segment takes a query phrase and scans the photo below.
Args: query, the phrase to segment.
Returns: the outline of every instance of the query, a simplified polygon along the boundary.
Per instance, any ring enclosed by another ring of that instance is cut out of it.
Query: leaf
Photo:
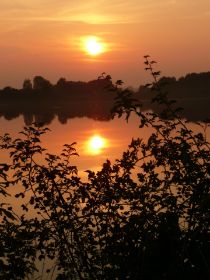
[[[10,212],[12,211],[9,211],[3,208],[0,208],[0,212],[1,210],[5,216],[10,219],[14,221],[15,220],[16,220],[15,216]]]

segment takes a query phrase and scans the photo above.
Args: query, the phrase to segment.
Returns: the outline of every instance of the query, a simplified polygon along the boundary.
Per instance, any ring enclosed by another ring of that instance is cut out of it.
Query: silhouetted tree
[[[31,91],[33,86],[32,87],[32,83],[30,79],[25,79],[23,83],[23,90],[27,91]]]
[[[67,85],[67,82],[65,78],[60,78],[57,82],[56,86],[59,87],[63,88],[64,87]]]
[[[134,279],[152,280],[199,279],[206,280],[210,278],[209,264],[210,264],[210,163],[209,143],[204,133],[194,132],[187,127],[187,122],[180,118],[178,110],[173,109],[172,104],[158,82],[160,72],[153,69],[155,61],[150,61],[149,56],[145,56],[146,69],[151,72],[153,82],[146,86],[153,89],[157,94],[152,101],[165,106],[165,115],[169,117],[163,119],[155,113],[142,111],[142,106],[133,97],[133,93],[120,87],[120,83],[116,83],[115,89],[118,95],[113,113],[120,117],[124,114],[128,121],[131,114],[137,115],[140,127],[149,127],[153,130],[147,140],[133,139],[127,150],[113,165],[108,159],[98,172],[87,170],[88,180],[83,182],[78,175],[77,167],[71,164],[72,157],[77,156],[74,143],[65,145],[60,155],[49,154],[41,145],[40,138],[48,129],[35,126],[25,127],[22,133],[22,138],[13,139],[7,134],[1,138],[1,148],[10,151],[11,163],[0,165],[0,194],[5,195],[6,188],[18,186],[16,196],[25,214],[14,222],[14,214],[9,206],[0,204],[0,214],[2,218],[0,237],[2,241],[0,275],[2,279],[20,279],[26,276],[30,277],[35,268],[32,263],[35,257],[44,262],[48,259],[54,260],[53,267],[44,269],[44,273],[52,273],[57,268],[55,279]],[[36,218],[26,220],[27,213],[32,211]],[[205,131],[206,125],[201,122],[200,127]],[[41,163],[37,162],[39,155],[43,156]],[[7,233],[8,228],[14,230]]]
[[[34,90],[43,91],[47,91],[52,88],[52,86],[50,82],[41,76],[35,76],[33,80],[33,88]]]
[[[18,91],[18,90],[9,86],[8,86],[4,88],[3,87],[2,93],[5,94],[12,95],[13,93],[13,95],[19,92]]]

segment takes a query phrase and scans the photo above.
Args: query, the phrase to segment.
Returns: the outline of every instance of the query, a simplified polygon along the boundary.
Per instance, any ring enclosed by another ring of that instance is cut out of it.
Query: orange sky
[[[96,78],[103,72],[112,75],[114,82],[117,78],[124,80],[125,84],[135,86],[145,83],[150,79],[143,69],[143,55],[149,54],[156,60],[160,62],[158,66],[162,71],[163,75],[167,75],[179,77],[189,72],[210,71],[210,0],[204,0],[92,0],[61,0],[0,0],[0,88],[7,86],[21,87],[25,78],[32,78],[36,75],[41,75],[54,83],[61,77],[71,80],[91,80]],[[84,36],[96,36],[107,45],[107,51],[96,57],[89,57],[80,44]]]

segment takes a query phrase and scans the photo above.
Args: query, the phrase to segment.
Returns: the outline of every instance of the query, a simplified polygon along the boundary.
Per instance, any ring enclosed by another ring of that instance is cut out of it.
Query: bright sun
[[[95,135],[91,137],[88,142],[88,149],[90,153],[95,154],[99,154],[101,151],[105,146],[105,139],[98,135]]]
[[[98,37],[92,36],[88,37],[87,36],[84,40],[84,44],[85,50],[88,54],[92,56],[96,56],[104,52],[105,48],[104,44],[100,41]]]

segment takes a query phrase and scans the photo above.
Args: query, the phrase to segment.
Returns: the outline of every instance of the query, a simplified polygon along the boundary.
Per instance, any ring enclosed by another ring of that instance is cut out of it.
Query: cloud
[[[0,21],[32,22],[33,21],[50,22],[48,21],[61,22],[67,22],[71,23],[78,22],[89,24],[98,24],[96,25],[105,24],[131,24],[151,21],[161,19],[165,17],[191,16],[195,16],[196,13],[202,15],[206,12],[206,6],[210,7],[209,0],[201,0],[203,5],[194,2],[189,4],[190,0],[129,0],[131,1],[123,0],[91,0],[87,1],[81,0],[26,0],[14,0],[10,1],[6,0],[0,0]]]
[[[26,0],[15,0],[11,1],[5,0],[1,0],[0,7],[0,14],[1,20],[22,21],[58,21],[83,22],[91,24],[106,24],[135,23],[141,21],[150,10],[158,6],[175,3],[175,0],[165,0],[159,1],[149,0],[132,0],[128,1],[122,0],[89,0],[88,2],[84,2],[84,0],[71,1],[67,0],[59,1],[61,0]]]

